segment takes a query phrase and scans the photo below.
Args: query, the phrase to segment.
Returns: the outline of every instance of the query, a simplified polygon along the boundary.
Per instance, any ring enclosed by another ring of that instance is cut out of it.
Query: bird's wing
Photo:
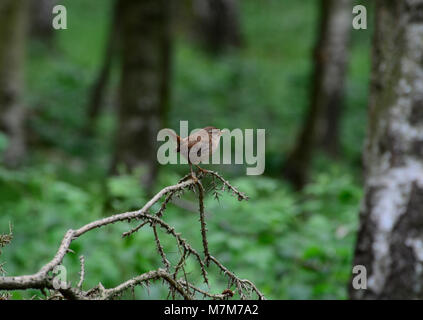
[[[202,140],[201,136],[197,136],[197,138],[195,139],[190,139],[188,142],[188,149],[190,149],[197,143]]]

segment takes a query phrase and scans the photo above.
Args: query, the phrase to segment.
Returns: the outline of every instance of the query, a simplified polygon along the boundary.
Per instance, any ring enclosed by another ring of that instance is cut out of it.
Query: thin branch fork
[[[123,213],[97,220],[87,224],[76,230],[71,229],[67,231],[56,254],[52,260],[44,266],[36,273],[32,275],[28,275],[13,277],[0,277],[0,290],[27,289],[31,288],[36,289],[44,287],[48,287],[46,281],[48,278],[48,273],[61,263],[69,249],[71,242],[85,233],[93,229],[102,227],[120,221],[130,221],[144,215],[155,203],[159,201],[162,196],[174,190],[180,190],[194,183],[193,179],[171,186],[169,186],[163,189],[152,198],[141,210]]]
[[[71,229],[67,231],[53,259],[42,267],[37,273],[29,275],[0,277],[0,290],[50,289],[54,290],[55,294],[67,299],[110,299],[120,294],[124,291],[137,285],[146,284],[151,280],[161,279],[168,284],[173,297],[175,292],[179,294],[185,299],[193,299],[195,291],[206,296],[216,299],[229,297],[225,294],[214,295],[197,288],[188,282],[184,268],[185,262],[189,255],[193,255],[199,264],[204,282],[208,284],[207,272],[205,266],[211,261],[216,264],[225,275],[229,277],[230,282],[236,285],[241,298],[247,298],[241,291],[245,290],[256,293],[261,300],[265,298],[250,280],[242,280],[238,278],[209,253],[206,235],[206,225],[204,211],[204,189],[201,184],[202,173],[197,177],[186,176],[176,184],[162,189],[139,210],[118,214],[91,222],[75,230]],[[54,268],[62,263],[64,256],[70,251],[70,246],[73,241],[89,231],[111,224],[122,221],[131,221],[138,220],[143,221],[139,226],[123,234],[123,236],[128,236],[136,232],[145,224],[149,224],[153,229],[156,244],[156,248],[162,259],[165,269],[160,269],[142,274],[126,281],[114,288],[106,289],[101,284],[87,291],[83,291],[82,286],[85,276],[85,261],[83,256],[80,257],[81,269],[79,282],[76,288],[69,287],[56,289],[53,285],[52,277],[50,273]],[[204,255],[204,262],[199,253],[168,224],[161,219],[166,206],[173,196],[181,192],[185,189],[191,189],[197,185],[199,193],[199,206]],[[180,261],[176,267],[174,272],[170,273],[171,265],[165,254],[158,235],[156,225],[176,239],[178,246],[184,250]],[[215,172],[204,170],[204,174],[209,174],[220,180],[227,189],[238,196],[240,200],[249,199]],[[166,197],[159,211],[154,215],[148,213],[152,206],[164,196]],[[181,268],[185,276],[184,280],[176,280],[176,276]]]

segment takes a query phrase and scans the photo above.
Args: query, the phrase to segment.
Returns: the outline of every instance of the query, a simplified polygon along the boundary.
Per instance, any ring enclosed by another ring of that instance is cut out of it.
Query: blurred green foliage
[[[251,279],[269,299],[344,299],[351,271],[351,262],[361,194],[360,171],[360,155],[365,132],[370,39],[369,31],[353,31],[350,70],[347,83],[347,104],[342,123],[342,149],[338,160],[329,159],[319,153],[315,157],[312,181],[301,194],[293,191],[277,175],[284,157],[292,146],[308,103],[312,51],[317,30],[318,1],[242,0],[241,12],[244,48],[219,57],[213,57],[206,54],[185,35],[175,34],[170,126],[178,131],[180,120],[189,120],[191,129],[212,124],[217,127],[266,128],[266,176],[244,176],[244,168],[219,166],[218,170],[250,197],[249,202],[239,202],[229,195],[223,195],[218,202],[209,194],[206,199],[209,242],[211,253],[240,277]],[[108,172],[115,125],[113,95],[118,79],[118,64],[114,68],[106,108],[95,130],[96,137],[87,136],[85,130],[85,114],[89,87],[102,60],[112,6],[110,0],[63,0],[68,9],[68,30],[56,32],[53,46],[49,47],[34,40],[30,42],[27,64],[27,105],[33,112],[30,124],[37,147],[31,154],[25,167],[16,172],[0,168],[0,233],[8,233],[9,222],[13,224],[14,240],[2,252],[0,262],[6,261],[4,268],[9,275],[28,274],[37,270],[53,256],[66,230],[78,227],[100,217],[140,208],[148,198],[147,192],[138,187],[139,173],[108,178]],[[146,226],[130,238],[122,239],[120,235],[135,225],[121,223],[85,235],[71,245],[76,254],[68,254],[64,261],[72,284],[78,281],[79,255],[84,254],[86,263],[85,289],[101,282],[106,286],[114,286],[132,276],[161,266],[161,260],[155,250],[152,231]],[[163,218],[201,251],[201,243],[198,214],[170,204]],[[188,169],[185,165],[162,169],[155,190],[176,182]],[[166,290],[158,283],[148,289],[136,288],[136,298],[166,298]],[[179,253],[173,239],[162,233],[164,249],[173,262]],[[225,288],[226,280],[211,267],[210,280],[217,293]],[[189,276],[200,282],[199,271],[194,261],[188,260]],[[27,298],[40,292],[14,292],[13,298]],[[195,196],[187,195],[183,198],[196,208]],[[8,140],[0,135],[0,153]]]

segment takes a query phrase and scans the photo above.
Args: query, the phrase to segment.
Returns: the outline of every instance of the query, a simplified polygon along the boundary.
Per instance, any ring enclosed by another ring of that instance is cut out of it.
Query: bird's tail
[[[177,147],[176,151],[178,152],[180,151],[181,137],[175,133],[175,131],[171,129],[167,129],[167,132],[174,138],[177,143]]]

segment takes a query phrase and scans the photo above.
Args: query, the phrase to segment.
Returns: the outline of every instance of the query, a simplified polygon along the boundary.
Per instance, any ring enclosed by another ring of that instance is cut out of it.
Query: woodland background
[[[349,29],[344,93],[339,100],[338,130],[332,131],[331,138],[317,143],[313,154],[306,161],[308,176],[304,185],[286,171],[289,156],[295,147],[312,98],[314,65],[322,18],[322,1],[310,0],[246,0],[238,1],[237,10],[239,34],[223,39],[226,31],[207,32],[197,26],[190,1],[174,1],[163,21],[171,17],[168,50],[170,64],[165,75],[169,91],[164,104],[157,114],[168,127],[179,130],[179,120],[188,120],[191,129],[211,125],[220,128],[266,128],[266,170],[264,176],[245,176],[244,166],[218,166],[212,167],[250,196],[249,202],[238,202],[225,195],[216,203],[209,194],[206,199],[210,248],[219,259],[240,277],[251,279],[268,299],[346,299],[351,274],[360,203],[363,195],[362,153],[367,122],[373,7],[371,1],[359,1],[368,8],[368,30],[359,30]],[[126,170],[125,159],[115,160],[119,147],[119,94],[123,55],[128,49],[134,54],[141,52],[135,42],[121,50],[118,45],[109,45],[115,6],[112,0],[62,0],[67,9],[68,30],[43,31],[42,23],[27,19],[31,31],[26,40],[21,70],[23,78],[19,96],[27,111],[25,129],[26,153],[18,166],[0,166],[0,232],[7,234],[10,222],[13,226],[14,240],[2,250],[0,260],[8,276],[34,272],[52,257],[65,231],[101,217],[141,207],[153,192],[173,183],[188,172],[188,166],[160,166],[156,174],[144,181],[145,169]],[[67,255],[65,261],[71,282],[78,282],[79,254],[84,253],[86,262],[86,286],[93,286],[100,281],[106,286],[112,286],[132,276],[152,269],[161,262],[153,246],[153,234],[148,229],[123,240],[117,235],[127,230],[124,225],[115,225],[97,233],[91,234],[71,245],[76,254]],[[195,198],[188,196],[176,204],[169,205],[166,220],[195,245],[201,246]],[[99,111],[92,111],[93,87],[110,52],[110,71]],[[136,287],[135,296],[140,299],[166,298],[166,290],[156,283],[148,290]],[[141,134],[133,138],[132,147],[152,151],[140,139],[145,138],[156,144],[155,135]],[[39,291],[15,291],[12,299],[28,298]],[[0,153],[4,153],[10,141],[7,133],[0,135]],[[165,250],[175,250],[173,245],[164,241]],[[130,41],[118,32],[117,41]],[[120,174],[110,175],[112,163],[118,161],[113,172]],[[191,274],[199,273],[193,264]],[[38,10],[31,6],[30,15]],[[326,148],[332,142],[335,148]]]

